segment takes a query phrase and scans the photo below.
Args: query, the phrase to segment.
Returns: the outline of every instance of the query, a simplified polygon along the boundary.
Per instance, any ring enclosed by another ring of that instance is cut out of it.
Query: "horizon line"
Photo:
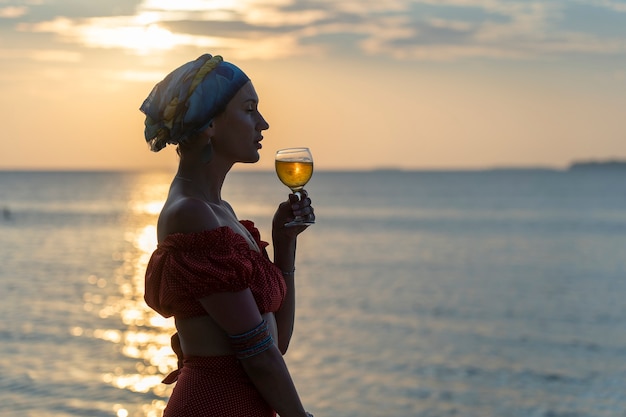
[[[566,171],[570,169],[570,166],[563,167],[538,165],[520,166],[513,165],[509,166],[477,167],[444,167],[400,168],[383,167],[363,168],[353,168],[349,169],[341,168],[319,168],[315,169],[315,173],[365,173],[404,172],[408,173],[415,172],[473,172],[496,171]],[[0,167],[0,173],[99,173],[170,173],[175,174],[175,169],[153,167],[141,168],[58,168],[51,167],[33,168],[20,167],[18,168],[4,168]],[[252,169],[248,168],[240,169],[235,168],[230,171],[232,173],[274,173],[273,168],[264,168]]]
[[[365,168],[316,168],[315,172],[339,173],[390,172],[471,172],[500,171],[568,171],[581,166],[597,167],[621,165],[626,166],[626,159],[614,158],[604,159],[582,159],[574,160],[564,166],[541,164],[518,165],[520,164],[464,167],[397,167],[385,166]],[[0,172],[9,172],[76,173],[104,173],[108,172],[115,173],[134,173],[167,172],[175,173],[176,168],[158,167],[133,168],[111,167],[94,167],[90,168],[82,167],[0,167]],[[231,172],[238,173],[254,172],[261,173],[269,173],[274,172],[273,168],[259,168],[249,165],[239,165],[232,168]]]

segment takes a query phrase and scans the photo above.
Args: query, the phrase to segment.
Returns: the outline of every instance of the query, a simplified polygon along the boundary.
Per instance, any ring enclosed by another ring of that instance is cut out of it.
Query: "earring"
[[[201,154],[201,159],[203,163],[207,164],[211,162],[213,154],[212,144],[210,138],[208,142],[202,149]]]

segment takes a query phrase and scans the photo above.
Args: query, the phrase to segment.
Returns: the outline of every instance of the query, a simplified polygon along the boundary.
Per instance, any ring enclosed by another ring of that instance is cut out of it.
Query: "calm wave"
[[[298,263],[298,316],[293,343],[286,358],[307,409],[319,416],[348,417],[428,416],[523,417],[626,416],[626,302],[626,173],[531,171],[316,173],[308,188],[314,200],[319,222],[300,238]],[[154,225],[170,181],[168,173],[82,173],[0,172],[0,276],[3,298],[0,309],[0,416],[159,416],[170,391],[159,380],[176,366],[169,344],[173,323],[157,316],[143,304],[143,274],[149,256],[156,244]],[[274,207],[288,192],[271,173],[235,172],[226,183],[224,194],[242,217],[254,220],[267,240]]]

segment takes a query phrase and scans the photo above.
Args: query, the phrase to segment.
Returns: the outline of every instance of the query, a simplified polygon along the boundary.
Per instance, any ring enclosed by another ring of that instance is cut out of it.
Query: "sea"
[[[285,358],[306,409],[318,417],[626,417],[626,170],[501,169],[470,171],[412,171],[316,172],[308,186],[318,220],[299,237],[297,261],[297,316],[293,341]],[[160,417],[172,388],[160,382],[177,364],[168,343],[174,324],[151,311],[143,301],[145,267],[156,244],[156,220],[174,173],[170,172],[0,172],[0,416],[32,417]],[[289,193],[272,172],[233,171],[224,185],[223,196],[232,204],[240,218],[253,220],[268,240],[273,211]]]

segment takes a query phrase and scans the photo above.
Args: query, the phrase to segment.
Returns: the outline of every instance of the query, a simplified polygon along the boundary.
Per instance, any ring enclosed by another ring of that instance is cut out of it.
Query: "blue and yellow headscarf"
[[[176,144],[183,143],[195,134],[207,128],[215,116],[224,110],[227,104],[240,89],[250,80],[239,68],[232,64],[224,61],[222,57],[217,55],[204,54],[194,61],[189,62],[174,70],[155,86],[140,108],[146,116],[145,125],[145,138],[152,151],[157,152],[169,144]]]

